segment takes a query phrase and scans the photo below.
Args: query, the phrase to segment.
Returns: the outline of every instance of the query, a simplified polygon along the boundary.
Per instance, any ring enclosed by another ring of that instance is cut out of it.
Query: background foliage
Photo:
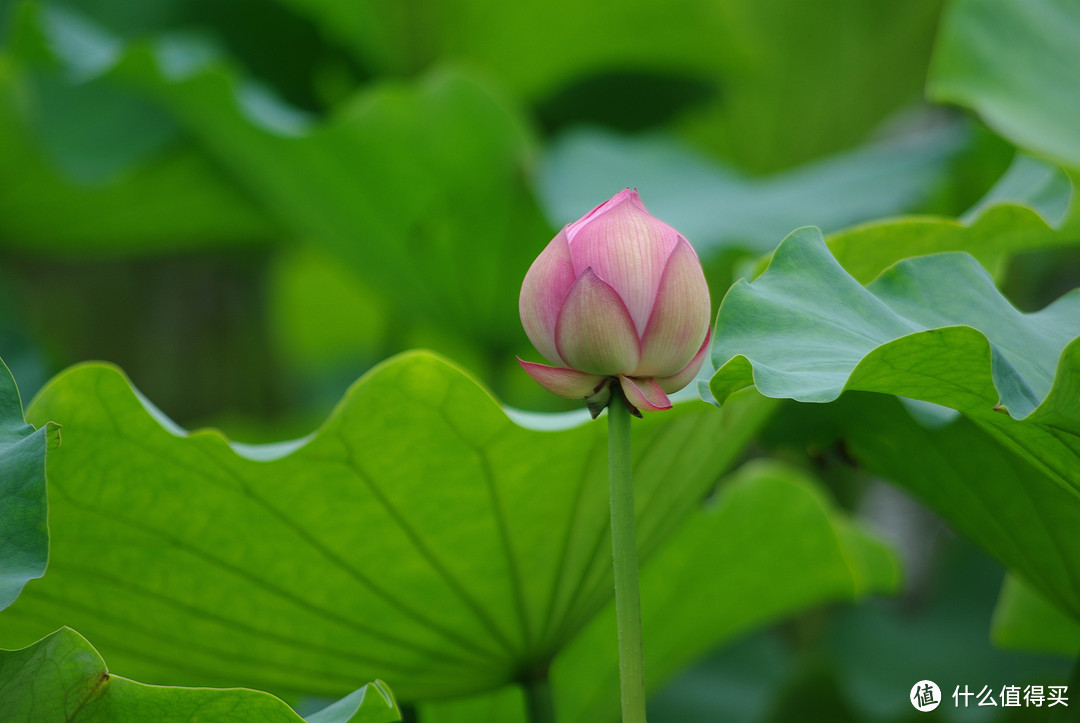
[[[623,3],[619,10],[558,0],[533,7],[464,0],[394,3],[288,0],[105,2],[16,0],[0,7],[0,353],[30,404],[25,420],[15,384],[0,380],[0,605],[0,662],[0,712],[21,720],[61,694],[88,701],[79,720],[122,720],[158,705],[185,721],[185,705],[251,706],[255,716],[311,720],[524,721],[524,692],[550,677],[561,721],[613,721],[618,714],[601,427],[531,384],[513,357],[534,358],[516,315],[519,280],[556,229],[625,186],[636,186],[652,212],[685,233],[701,254],[718,313],[716,344],[700,389],[722,409],[691,399],[634,427],[651,721],[908,720],[910,685],[928,677],[944,688],[1063,683],[1079,648],[1080,345],[1077,341],[1080,209],[1072,188],[1080,173],[1080,10],[1067,0],[1017,0]],[[1045,711],[978,708],[963,720],[1044,720]],[[165,685],[217,686],[210,704]],[[960,720],[950,700],[927,719]]]

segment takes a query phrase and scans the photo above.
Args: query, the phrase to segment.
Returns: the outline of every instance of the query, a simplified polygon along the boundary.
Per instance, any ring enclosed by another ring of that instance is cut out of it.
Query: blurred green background
[[[703,258],[716,309],[728,285],[797,226],[818,224],[827,233],[883,217],[910,214],[961,216],[995,185],[1014,161],[1015,148],[962,110],[929,104],[923,95],[943,2],[858,0],[675,0],[671,2],[500,4],[478,0],[355,2],[343,0],[190,0],[9,2],[0,9],[0,350],[28,400],[52,374],[79,360],[100,359],[119,363],[148,398],[184,427],[215,425],[237,440],[256,442],[301,436],[318,425],[351,382],[395,351],[430,347],[462,364],[510,406],[551,411],[575,406],[544,393],[519,371],[513,356],[538,360],[517,321],[517,291],[528,265],[559,228],[625,186],[638,187],[649,210],[685,233]],[[778,421],[749,454],[786,456],[814,469],[845,506],[872,521],[899,548],[909,575],[902,598],[810,613],[718,652],[670,684],[652,703],[651,721],[902,721],[921,716],[904,702],[911,683],[935,675],[980,686],[1062,680],[1068,661],[994,650],[987,634],[1003,571],[917,504],[848,463],[841,447],[794,423]],[[1080,282],[1080,255],[1062,250],[1015,258],[1001,282],[1017,307],[1034,310]],[[922,720],[1043,720],[1045,711],[944,708]],[[1053,181],[1045,208],[1068,198],[1068,181]]]

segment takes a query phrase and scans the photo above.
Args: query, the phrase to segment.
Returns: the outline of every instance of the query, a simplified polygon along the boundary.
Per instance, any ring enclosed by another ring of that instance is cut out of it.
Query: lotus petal
[[[539,384],[547,390],[561,397],[573,399],[581,399],[592,395],[603,383],[606,377],[598,375],[589,374],[573,369],[543,365],[522,360],[518,357],[518,362],[526,372]]]
[[[621,374],[619,379],[622,390],[627,400],[634,407],[639,410],[652,411],[659,411],[672,408],[672,404],[655,378],[632,378]]]
[[[707,355],[709,343],[711,339],[711,329],[710,327],[698,352],[684,368],[672,376],[657,378],[657,382],[666,393],[671,394],[687,386],[698,374]]]
[[[519,312],[526,333],[535,348],[549,361],[561,364],[565,362],[558,354],[555,342],[555,328],[564,298],[576,279],[569,251],[565,228],[555,237],[534,261],[523,280],[519,301]]]
[[[647,213],[634,191],[624,191],[581,220],[568,226],[566,230],[575,273],[581,274],[587,267],[613,287],[626,305],[639,336],[644,333],[669,256],[682,238],[674,229]]]
[[[637,376],[667,377],[679,373],[699,349],[709,327],[710,306],[708,289],[698,257],[688,242],[681,238],[667,261],[649,321],[641,340],[642,356],[639,366],[633,373]]]
[[[555,337],[558,354],[569,367],[592,374],[614,375],[636,369],[640,356],[639,342],[632,320],[622,300],[612,287],[603,281],[590,269],[586,269],[574,284],[567,295],[557,321]]]

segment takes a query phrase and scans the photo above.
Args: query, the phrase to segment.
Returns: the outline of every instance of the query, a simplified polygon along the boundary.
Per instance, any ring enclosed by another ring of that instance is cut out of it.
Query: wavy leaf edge
[[[186,429],[173,420],[142,393],[122,368],[114,363],[102,361],[88,361],[75,364],[58,373],[45,384],[27,407],[29,417],[33,417],[35,404],[67,376],[89,369],[105,369],[121,377],[149,416],[163,429],[178,438],[214,437],[231,448],[237,456],[256,462],[268,462],[286,458],[298,452],[336,422],[358,392],[369,384],[376,383],[382,373],[399,365],[418,362],[438,364],[467,379],[483,392],[493,411],[498,413],[518,427],[537,432],[558,432],[583,426],[592,421],[586,409],[563,412],[543,412],[519,409],[502,404],[486,385],[470,372],[451,360],[433,351],[422,349],[414,349],[398,353],[380,362],[365,372],[348,387],[323,421],[309,434],[294,439],[258,444],[252,444],[231,440],[223,430],[213,427]],[[700,404],[698,396],[682,395],[674,401],[677,408]],[[51,434],[58,437],[60,425],[46,421]]]
[[[791,398],[799,402],[826,403],[834,401],[847,391],[882,391],[859,386],[858,378],[873,361],[876,355],[884,354],[915,339],[937,334],[960,335],[975,334],[985,346],[987,367],[985,376],[981,381],[989,381],[999,398],[991,404],[994,411],[1006,413],[1016,421],[1027,421],[1037,418],[1045,412],[1056,393],[1061,393],[1069,359],[1074,355],[1080,356],[1080,336],[1073,338],[1061,351],[1056,363],[1056,371],[1048,392],[1033,405],[1033,409],[1019,416],[1012,410],[1002,406],[1000,381],[994,374],[994,362],[995,346],[985,333],[971,326],[961,324],[942,326],[915,331],[876,346],[866,353],[848,373],[844,383],[840,388],[819,394],[788,395],[771,393],[759,385],[761,371],[768,368],[743,354],[736,354],[722,362],[714,356],[713,361],[717,369],[709,383],[709,390],[717,403],[722,404],[735,392],[746,387],[754,387],[764,396],[772,398]],[[820,230],[812,225],[793,230],[778,246],[761,275],[755,280],[740,279],[729,290],[722,301],[714,329],[714,339],[719,337],[722,310],[729,297],[740,288],[751,286],[768,273],[777,257],[792,244],[800,243],[801,238],[808,236],[826,252],[839,270],[854,281],[833,257]],[[977,266],[979,262],[969,254],[962,252],[947,252],[928,256],[904,258],[887,267],[876,277],[875,281],[896,269],[910,265],[918,260],[944,256],[962,256]],[[1073,289],[1044,307],[1039,313],[1067,300],[1080,300],[1080,289]],[[925,398],[921,401],[942,403],[939,399]],[[860,285],[865,289],[870,285]]]

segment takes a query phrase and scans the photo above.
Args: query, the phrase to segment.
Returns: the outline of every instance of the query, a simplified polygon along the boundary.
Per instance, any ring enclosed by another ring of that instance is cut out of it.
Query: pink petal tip
[[[628,402],[638,410],[651,411],[660,411],[672,408],[672,404],[657,381],[652,378],[631,378],[620,374],[619,379],[622,390]]]
[[[539,384],[548,391],[562,397],[572,399],[580,399],[590,396],[604,382],[604,376],[590,374],[573,369],[549,366],[525,361],[518,358],[518,362],[526,372]]]

